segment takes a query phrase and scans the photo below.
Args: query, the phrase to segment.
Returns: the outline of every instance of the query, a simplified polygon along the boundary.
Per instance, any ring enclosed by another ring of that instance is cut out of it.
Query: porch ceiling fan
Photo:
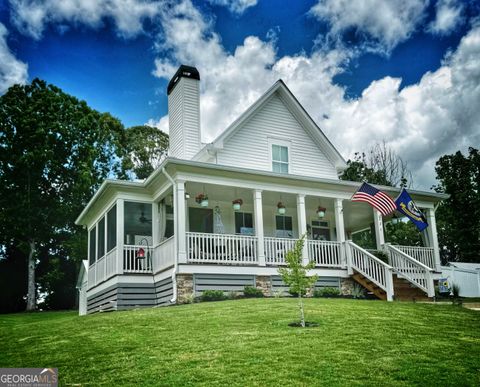
[[[138,219],[140,223],[144,224],[147,223],[151,223],[152,221],[152,220],[147,218],[144,213],[142,210],[141,215]]]

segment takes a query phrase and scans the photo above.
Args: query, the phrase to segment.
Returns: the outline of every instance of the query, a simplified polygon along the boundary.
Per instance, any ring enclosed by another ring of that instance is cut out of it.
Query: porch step
[[[360,273],[356,273],[352,275],[352,278],[358,283],[376,296],[377,298],[382,300],[386,300],[387,298],[386,292],[361,274]]]
[[[427,294],[420,289],[415,286],[405,279],[400,278],[395,274],[393,275],[394,295],[394,299],[400,301],[430,301],[433,299],[429,297],[428,298]]]

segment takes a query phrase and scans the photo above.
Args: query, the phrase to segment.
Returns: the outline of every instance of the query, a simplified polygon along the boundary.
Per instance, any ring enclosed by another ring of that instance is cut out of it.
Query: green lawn
[[[295,299],[245,299],[123,312],[115,312],[79,317],[70,312],[0,315],[0,367],[58,367],[61,385],[193,385],[324,385],[328,386],[359,385],[428,385],[443,386],[480,385],[480,313],[455,306],[337,299],[310,299],[306,300],[307,320],[319,322],[319,327],[302,329],[286,326],[298,316]]]

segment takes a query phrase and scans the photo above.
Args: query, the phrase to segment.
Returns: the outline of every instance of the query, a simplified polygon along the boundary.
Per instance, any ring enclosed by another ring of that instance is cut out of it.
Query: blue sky
[[[479,116],[476,108],[480,99],[479,73],[480,61],[479,2],[450,0],[363,1],[329,0],[294,1],[241,0],[177,1],[162,2],[133,0],[41,0],[13,0],[0,2],[0,93],[14,82],[27,82],[35,77],[41,78],[84,100],[97,110],[110,112],[128,126],[150,123],[168,131],[166,85],[178,65],[182,63],[198,66],[202,80],[202,132],[204,141],[209,141],[251,104],[278,78],[282,78],[347,159],[355,151],[368,150],[375,142],[384,141],[405,158],[416,172],[417,187],[428,188],[434,181],[433,164],[440,155],[480,144]]]

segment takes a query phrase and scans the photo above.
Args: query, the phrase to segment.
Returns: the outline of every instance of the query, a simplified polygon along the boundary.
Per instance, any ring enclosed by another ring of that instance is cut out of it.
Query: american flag
[[[362,185],[352,197],[351,200],[358,202],[367,202],[376,209],[384,216],[386,216],[395,211],[397,207],[393,199],[385,193],[364,182]]]

